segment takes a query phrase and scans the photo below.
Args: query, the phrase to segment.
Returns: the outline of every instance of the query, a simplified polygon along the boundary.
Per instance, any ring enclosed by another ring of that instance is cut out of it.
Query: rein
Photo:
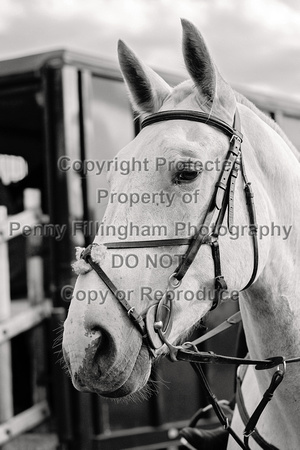
[[[178,288],[202,245],[210,245],[214,264],[215,294],[211,310],[218,306],[222,291],[228,288],[222,272],[218,238],[225,215],[228,209],[228,228],[230,233],[234,218],[234,200],[235,184],[239,171],[241,171],[244,183],[245,198],[249,219],[249,227],[253,245],[253,268],[251,276],[247,284],[242,290],[247,289],[255,280],[258,267],[258,249],[256,215],[252,188],[247,178],[242,157],[241,146],[243,139],[239,114],[236,110],[232,127],[222,120],[203,112],[191,111],[172,110],[155,113],[147,117],[141,124],[141,129],[159,122],[173,120],[186,120],[204,123],[218,129],[229,137],[229,148],[218,181],[201,225],[193,237],[173,239],[104,243],[107,249],[145,248],[167,246],[187,246],[187,249],[174,273],[170,275],[167,287],[164,294],[157,304],[151,305],[145,313],[139,315],[127,301],[123,292],[119,290],[92,257],[92,250],[96,243],[90,245],[82,252],[81,256],[95,271],[125,311],[128,317],[141,334],[144,341],[151,355],[155,357],[158,351],[165,343],[169,350],[169,358],[173,361],[189,361],[197,373],[204,391],[220,422],[242,449],[249,450],[248,440],[251,434],[263,448],[276,450],[276,448],[267,443],[259,436],[260,442],[257,437],[256,425],[266,405],[271,399],[274,392],[283,379],[287,363],[298,362],[300,358],[285,360],[282,356],[271,357],[265,360],[248,359],[218,355],[212,352],[200,352],[196,346],[216,334],[239,322],[241,317],[239,312],[207,334],[192,342],[187,342],[180,346],[174,346],[167,340],[172,328],[173,310],[172,292]],[[247,419],[247,423],[244,433],[244,443],[232,429],[217,400],[210,388],[201,367],[201,363],[212,364],[233,364],[254,365],[257,370],[263,370],[277,367],[269,386],[257,408],[251,417]],[[208,233],[209,228],[216,213],[217,218],[213,226],[213,231]]]

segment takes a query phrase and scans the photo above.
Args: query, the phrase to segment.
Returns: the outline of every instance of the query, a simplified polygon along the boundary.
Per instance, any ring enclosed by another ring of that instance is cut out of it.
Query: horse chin
[[[145,387],[147,383],[150,376],[151,370],[151,364],[148,358],[149,363],[148,367],[143,366],[136,364],[132,372],[129,377],[124,383],[124,384],[117,389],[113,391],[107,392],[99,392],[97,393],[103,397],[113,399],[119,399],[130,400],[140,398],[145,396],[141,392]]]
[[[106,398],[113,399],[117,400],[118,399],[127,401],[141,397],[144,397],[140,393],[144,388],[147,382],[147,380],[142,384],[136,382],[136,380],[131,380],[131,376],[120,388],[114,391],[110,392],[103,392],[97,393],[101,396]]]

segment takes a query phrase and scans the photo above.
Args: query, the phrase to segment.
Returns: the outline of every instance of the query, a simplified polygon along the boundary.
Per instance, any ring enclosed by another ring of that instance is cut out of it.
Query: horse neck
[[[263,197],[264,203],[263,209],[267,210],[266,215],[259,215],[267,223],[258,223],[259,227],[263,225],[269,226],[269,234],[264,242],[259,242],[259,247],[263,249],[261,256],[264,261],[264,266],[256,282],[243,296],[241,306],[249,348],[252,356],[265,357],[276,354],[282,354],[287,357],[298,355],[300,345],[300,310],[299,293],[300,283],[298,274],[300,270],[300,257],[297,252],[300,236],[300,202],[298,194],[300,190],[300,164],[294,153],[276,131],[260,119],[256,120],[253,116],[254,112],[245,111],[247,117],[244,118],[246,136],[253,136],[250,140],[252,151],[252,163],[254,168],[248,176],[259,193],[255,197],[255,204],[259,204]],[[288,237],[287,230],[291,230]]]

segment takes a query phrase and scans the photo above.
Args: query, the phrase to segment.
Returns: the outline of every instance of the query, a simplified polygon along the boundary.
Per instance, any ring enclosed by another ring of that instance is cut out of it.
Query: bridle
[[[89,263],[125,310],[128,316],[141,333],[147,345],[153,351],[158,349],[166,343],[172,327],[172,305],[171,292],[179,287],[184,277],[195,258],[201,246],[205,244],[211,247],[214,264],[215,286],[215,294],[211,309],[216,308],[220,300],[220,294],[228,288],[221,270],[221,263],[218,238],[227,208],[228,208],[228,229],[231,233],[234,217],[234,198],[235,184],[240,167],[243,175],[245,186],[246,201],[250,223],[250,233],[252,237],[254,253],[254,259],[252,275],[244,289],[248,288],[253,282],[257,273],[258,259],[257,229],[255,211],[251,186],[247,179],[241,153],[242,134],[240,130],[240,120],[238,111],[236,111],[233,127],[229,126],[226,122],[206,113],[195,111],[172,110],[152,114],[142,121],[141,129],[159,122],[173,120],[188,120],[207,124],[220,130],[229,137],[230,145],[218,181],[215,186],[215,190],[208,207],[202,224],[192,238],[179,238],[143,241],[116,242],[103,244],[109,249],[143,248],[171,246],[187,246],[187,249],[174,273],[170,275],[167,288],[162,298],[157,304],[151,306],[144,315],[138,314],[125,298],[123,291],[120,292],[98,264],[94,262],[91,256],[92,249],[96,244],[92,244],[85,249],[81,257]],[[212,224],[213,217],[217,214],[217,220]],[[212,225],[212,232],[208,232]]]
[[[150,115],[141,122],[141,129],[159,122],[173,120],[185,120],[203,123],[218,129],[229,137],[229,147],[218,181],[201,225],[198,230],[192,238],[182,238],[144,241],[136,241],[108,243],[104,244],[107,249],[144,248],[170,246],[180,246],[184,245],[188,247],[178,266],[169,278],[167,287],[164,294],[157,304],[152,305],[142,314],[137,313],[134,307],[126,300],[124,292],[118,289],[98,264],[92,258],[93,247],[99,244],[90,244],[80,255],[95,271],[125,311],[131,321],[140,333],[152,356],[157,356],[157,350],[165,344],[169,350],[169,356],[172,361],[189,361],[198,374],[203,388],[206,393],[208,399],[221,423],[243,449],[249,449],[248,441],[251,434],[255,437],[258,433],[255,428],[258,420],[267,403],[271,400],[273,393],[282,380],[285,372],[286,363],[300,361],[300,357],[286,360],[281,356],[260,360],[223,356],[210,352],[200,352],[195,346],[218,332],[222,331],[239,322],[240,318],[240,312],[228,319],[213,332],[190,343],[187,342],[180,346],[174,346],[167,340],[172,329],[173,309],[172,293],[178,288],[202,245],[210,245],[214,264],[215,293],[211,309],[216,308],[219,304],[222,292],[227,290],[227,284],[222,274],[220,253],[218,239],[225,214],[228,209],[228,229],[230,233],[234,219],[234,200],[235,184],[239,171],[241,171],[244,183],[245,198],[249,219],[249,233],[252,237],[253,249],[253,268],[251,276],[247,284],[242,290],[249,288],[256,278],[258,266],[258,249],[256,215],[252,188],[247,178],[243,161],[241,147],[243,139],[239,114],[236,110],[232,127],[222,120],[204,112],[192,111],[173,110],[160,112]],[[215,396],[211,391],[201,367],[200,363],[235,364],[255,365],[256,370],[277,368],[273,375],[270,385],[257,409],[249,419],[244,432],[244,442],[234,433]],[[261,448],[277,450],[259,436]],[[217,216],[213,225],[212,219]],[[208,231],[212,225],[212,232]]]

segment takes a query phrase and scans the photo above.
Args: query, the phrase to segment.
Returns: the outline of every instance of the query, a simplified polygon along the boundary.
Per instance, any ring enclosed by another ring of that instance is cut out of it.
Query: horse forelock
[[[214,98],[207,98],[200,88],[196,85],[192,79],[188,79],[174,87],[170,93],[165,99],[159,111],[177,109],[194,110],[204,112],[210,115],[216,116],[232,125],[233,121],[234,112],[236,108],[236,102],[234,93],[230,86],[225,82],[219,78],[219,89]]]
[[[211,103],[203,96],[201,96],[197,88],[192,80],[186,80],[174,87],[171,93],[166,100],[163,105],[162,110],[176,108],[180,107],[184,103],[190,102],[190,109],[195,108],[208,112],[211,108]]]

